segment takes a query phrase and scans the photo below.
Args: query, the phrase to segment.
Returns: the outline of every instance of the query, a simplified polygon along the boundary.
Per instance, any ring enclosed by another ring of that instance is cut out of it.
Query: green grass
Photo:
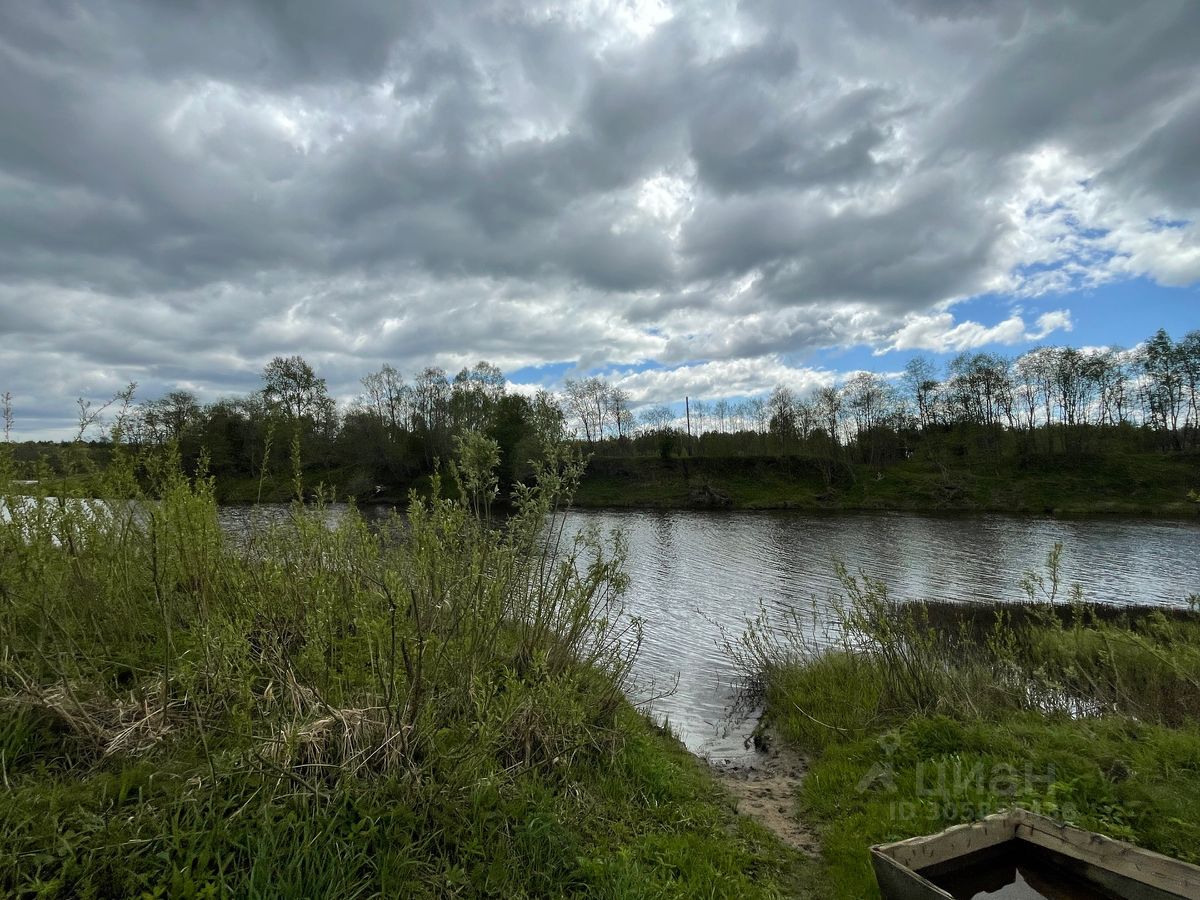
[[[279,784],[268,774],[230,771],[220,764],[215,782],[204,759],[182,740],[138,760],[117,759],[83,773],[55,764],[57,737],[6,711],[0,723],[9,757],[0,824],[0,889],[6,896],[332,897],[389,896],[438,897],[750,897],[819,896],[819,880],[810,865],[752,824],[736,816],[720,789],[676,741],[629,710],[620,715],[620,748],[602,759],[586,758],[558,773],[528,773],[521,778],[484,780],[450,789],[434,780],[420,785],[393,778],[332,786],[318,794]]]
[[[1120,514],[1129,515],[1196,516],[1197,506],[1186,499],[1189,490],[1200,488],[1200,458],[1193,454],[1115,451],[1107,454],[1073,457],[1062,454],[992,459],[978,455],[943,464],[919,456],[880,468],[863,465],[838,469],[828,484],[819,460],[804,458],[746,457],[702,457],[666,461],[647,457],[594,459],[574,500],[579,506],[681,508],[693,505],[693,491],[705,485],[730,498],[734,508],[755,509],[795,508],[815,511],[890,510],[1011,513],[1068,516]]]
[[[1168,729],[1123,717],[1077,720],[1034,712],[1014,712],[974,719],[941,715],[913,716],[854,739],[833,740],[815,755],[801,790],[799,816],[818,829],[835,896],[852,899],[878,896],[866,849],[871,845],[934,832],[1016,805],[1192,862],[1200,859],[1200,728]],[[780,726],[784,735],[793,735],[785,721]]]
[[[837,606],[842,634],[833,647],[813,647],[787,622],[756,621],[733,650],[744,670],[757,679],[764,692],[767,720],[781,737],[811,760],[800,794],[799,817],[819,834],[833,897],[878,897],[867,853],[870,845],[930,833],[1016,805],[1191,862],[1200,862],[1200,615],[1193,611],[1129,611],[1090,607],[1076,594],[1055,589],[1061,548],[1054,548],[1044,572],[1026,576],[1031,603],[1012,608],[892,604],[882,583],[842,575],[846,593]]]
[[[39,484],[31,501],[6,491],[12,470],[0,445],[0,490],[10,514],[0,530],[0,895],[20,897],[745,897],[822,896],[812,865],[736,814],[728,797],[681,745],[630,709],[622,694],[639,641],[640,625],[622,612],[622,549],[589,532],[548,547],[542,532],[579,477],[580,463],[568,454],[551,458],[502,524],[486,519],[494,445],[481,439],[470,448],[483,467],[462,466],[462,500],[445,499],[436,483],[407,513],[370,528],[352,508],[330,526],[320,500],[235,542],[220,533],[212,480],[186,478],[170,455],[133,458],[117,448],[111,466],[94,474],[96,494],[134,502],[76,503]]]

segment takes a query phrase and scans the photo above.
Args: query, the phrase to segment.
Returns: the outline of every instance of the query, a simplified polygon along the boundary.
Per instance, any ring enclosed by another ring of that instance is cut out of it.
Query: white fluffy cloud
[[[945,312],[928,315],[911,315],[892,336],[891,343],[876,352],[881,353],[890,350],[925,350],[940,353],[970,350],[993,344],[1009,345],[1043,340],[1055,332],[1070,331],[1073,325],[1070,312],[1066,310],[1056,310],[1039,315],[1033,328],[1028,327],[1022,315],[1016,313],[993,326],[986,326],[974,321],[956,321],[951,313]]]
[[[758,395],[768,392],[777,385],[784,385],[802,394],[835,381],[836,374],[828,370],[791,366],[773,356],[748,359],[718,360],[666,369],[653,369],[627,374],[609,374],[608,381],[628,392],[634,404],[682,401],[685,396],[715,400]]]

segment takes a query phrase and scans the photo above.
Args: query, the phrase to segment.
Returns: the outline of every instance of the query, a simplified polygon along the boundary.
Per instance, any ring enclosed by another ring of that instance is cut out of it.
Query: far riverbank
[[[1193,518],[1200,514],[1200,505],[1188,496],[1200,492],[1200,452],[1131,451],[1090,454],[1046,454],[1008,455],[993,459],[979,455],[947,459],[918,456],[879,466],[802,455],[686,456],[592,456],[573,502],[576,507],[602,509],[676,509],[795,510],[817,513],[891,511],[933,514],[993,513],[1074,518],[1094,516]],[[428,473],[390,479],[355,465],[306,467],[302,480],[305,496],[314,496],[320,487],[340,500],[353,498],[361,504],[406,505],[411,491],[427,497],[432,487]],[[292,473],[281,470],[256,475],[221,472],[216,482],[217,501],[224,504],[288,502],[296,495]],[[76,496],[92,493],[91,475],[53,475],[47,481],[48,490]],[[453,480],[447,471],[442,480],[442,491],[453,491]]]
[[[1200,454],[1129,453],[1098,456],[1041,455],[954,467],[924,459],[909,459],[884,467],[827,463],[810,457],[593,458],[574,501],[579,507],[684,509],[688,508],[791,509],[814,512],[899,511],[934,513],[1007,513],[1068,518],[1092,515],[1190,517],[1200,514],[1200,505],[1189,500],[1188,492],[1200,489]]]

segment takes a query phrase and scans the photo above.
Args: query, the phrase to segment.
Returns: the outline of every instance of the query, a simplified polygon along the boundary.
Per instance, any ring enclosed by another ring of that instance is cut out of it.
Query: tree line
[[[344,469],[341,486],[353,494],[369,494],[385,485],[404,485],[454,456],[457,439],[478,433],[496,442],[504,484],[530,477],[530,461],[541,458],[547,444],[571,438],[600,456],[690,456],[805,455],[834,462],[884,465],[912,455],[917,449],[956,441],[994,452],[1085,453],[1118,442],[1142,449],[1174,451],[1200,447],[1200,330],[1175,341],[1163,329],[1133,350],[1039,347],[1014,358],[993,353],[963,352],[941,369],[927,357],[915,356],[899,374],[860,372],[802,395],[781,384],[766,395],[741,400],[688,398],[685,406],[635,405],[627,391],[599,377],[566,380],[560,392],[513,393],[499,367],[482,361],[451,376],[439,367],[426,367],[408,379],[388,364],[362,378],[360,392],[348,405],[335,402],[325,382],[301,356],[276,357],[261,371],[261,387],[245,395],[205,404],[183,389],[131,406],[122,419],[122,439],[139,446],[176,445],[189,465],[203,457],[214,475],[257,476],[269,471],[286,471],[296,454],[309,469]]]
[[[1179,450],[1200,447],[1200,331],[1192,331],[1176,342],[1162,329],[1134,350],[1040,346],[1014,358],[995,353],[963,352],[941,369],[925,355],[912,358],[900,374],[855,373],[838,384],[826,384],[802,395],[780,384],[769,395],[737,401],[690,399],[684,416],[664,405],[642,409],[635,426],[620,426],[624,394],[595,379],[567,385],[563,408],[577,435],[603,452],[616,452],[627,434],[634,451],[646,452],[656,444],[662,453],[743,454],[829,453],[833,447],[866,463],[880,464],[912,453],[915,446],[949,435],[970,436],[979,446],[1004,446],[1036,452],[1080,453],[1099,448],[1104,441],[1122,440],[1134,446]]]

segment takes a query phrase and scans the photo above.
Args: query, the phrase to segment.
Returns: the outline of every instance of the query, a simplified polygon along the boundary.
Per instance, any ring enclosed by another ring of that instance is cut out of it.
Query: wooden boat
[[[1102,835],[1059,823],[1024,810],[1014,809],[934,834],[871,847],[871,859],[883,900],[959,900],[976,897],[1047,898],[1051,900],[1089,898],[1116,900],[1200,900],[1200,868]]]

